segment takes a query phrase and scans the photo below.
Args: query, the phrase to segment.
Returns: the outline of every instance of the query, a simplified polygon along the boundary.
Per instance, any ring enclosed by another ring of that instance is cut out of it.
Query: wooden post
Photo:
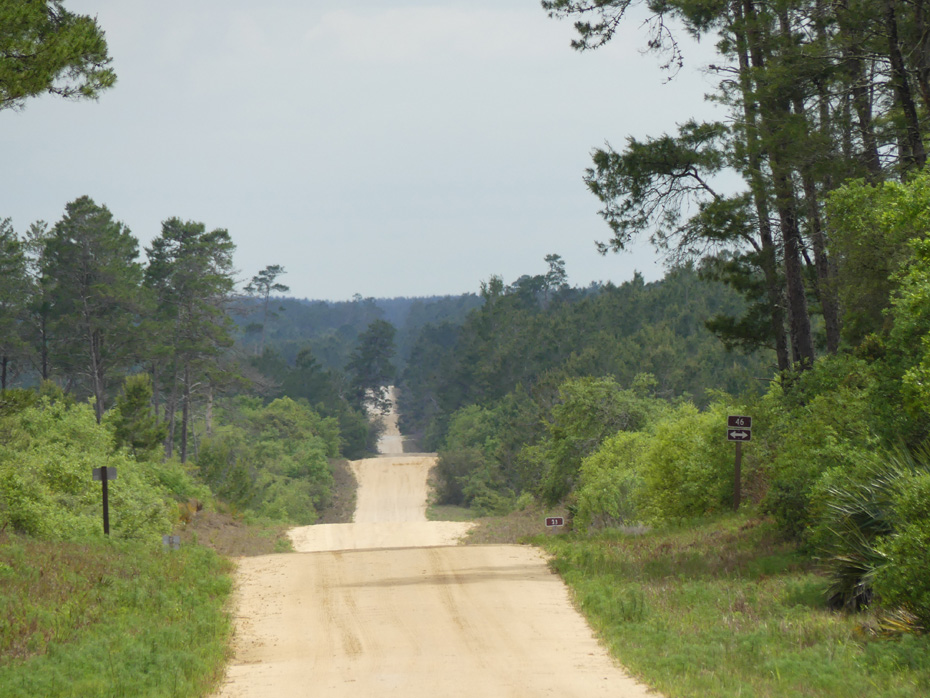
[[[741,449],[742,443],[738,440],[735,444],[736,451],[735,452],[734,490],[733,497],[733,507],[734,511],[738,511],[741,500]]]
[[[103,530],[105,535],[109,536],[109,518],[108,495],[108,477],[107,466],[102,466],[101,469],[102,493],[103,505]]]

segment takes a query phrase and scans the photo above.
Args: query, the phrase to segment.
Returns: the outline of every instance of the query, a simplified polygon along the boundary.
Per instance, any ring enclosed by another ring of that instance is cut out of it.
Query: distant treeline
[[[469,311],[481,305],[483,301],[477,294],[467,293],[454,296],[379,298],[363,298],[359,296],[349,301],[329,301],[276,297],[273,302],[274,314],[267,322],[266,343],[286,361],[292,364],[301,350],[308,349],[324,368],[343,371],[359,336],[374,320],[384,320],[395,327],[396,364],[399,369],[405,365],[421,328],[427,324],[446,322],[461,324]],[[242,343],[247,349],[257,350],[259,326],[253,322],[253,310],[258,301],[248,301],[232,316],[243,333]]]

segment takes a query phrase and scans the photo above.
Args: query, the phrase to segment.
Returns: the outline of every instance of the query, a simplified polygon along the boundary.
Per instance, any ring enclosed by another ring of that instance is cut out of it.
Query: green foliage
[[[912,243],[913,258],[909,265],[896,277],[900,283],[899,293],[893,300],[892,316],[894,320],[894,326],[890,336],[893,346],[901,348],[905,405],[912,413],[918,413],[926,422],[930,416],[930,238],[925,231],[924,236]],[[930,183],[930,173],[924,178]],[[930,193],[927,198],[930,203]]]
[[[913,559],[903,554],[926,527],[926,516],[916,498],[930,469],[930,459],[924,454],[915,455],[905,451],[891,452],[862,453],[860,463],[853,469],[834,469],[824,475],[813,497],[812,508],[818,516],[810,536],[823,557],[830,580],[829,599],[833,605],[849,609],[865,608],[872,601],[876,574],[887,567],[886,579],[891,599],[900,604],[908,594],[899,585],[901,580],[925,564],[923,558]],[[919,585],[912,590],[918,608],[922,592]],[[896,559],[890,560],[885,550],[886,545],[897,553]],[[916,528],[908,530],[912,523]]]
[[[304,524],[315,523],[319,513],[331,500],[333,480],[329,460],[339,454],[340,437],[336,419],[322,417],[305,405],[286,398],[280,398],[265,406],[257,399],[239,398],[224,407],[223,414],[228,423],[203,442],[196,461],[201,476],[221,498],[255,514],[272,520]]]
[[[108,415],[107,423],[113,430],[115,445],[119,447],[126,447],[137,460],[151,460],[162,450],[163,441],[167,435],[167,426],[159,422],[152,409],[152,384],[150,376],[145,373],[125,377],[122,393],[116,399],[114,408]]]
[[[47,238],[41,260],[43,277],[48,280],[49,319],[56,341],[51,345],[53,360],[61,371],[84,383],[85,394],[94,396],[97,420],[101,421],[106,405],[108,384],[115,374],[123,375],[134,360],[142,342],[138,327],[138,314],[141,309],[140,285],[143,271],[138,260],[138,242],[125,225],[116,220],[106,206],[98,205],[86,195],[68,204],[64,215]]]
[[[100,92],[113,86],[117,76],[110,66],[111,61],[104,33],[92,16],[74,14],[65,10],[61,0],[31,0],[27,2],[5,3],[0,10],[0,110],[21,108],[26,99],[45,93],[71,98],[96,98]]]
[[[759,388],[749,380],[772,375],[773,356],[765,352],[749,357],[728,354],[704,325],[706,319],[717,314],[740,314],[743,305],[735,294],[719,283],[701,280],[693,267],[685,266],[671,270],[663,281],[647,285],[639,274],[621,286],[603,285],[585,289],[561,287],[546,294],[528,291],[526,279],[507,288],[503,283],[486,284],[485,305],[472,311],[460,328],[449,325],[424,328],[402,377],[399,401],[405,432],[428,437],[424,446],[438,449],[452,413],[469,404],[491,405],[518,391],[530,397],[537,419],[523,420],[518,438],[526,445],[537,441],[541,435],[537,418],[546,417],[559,385],[567,379],[612,375],[620,385],[630,386],[638,374],[651,373],[656,380],[651,393],[666,399],[689,394],[698,405],[705,405],[707,389],[724,390],[734,394]]]
[[[703,516],[725,510],[732,503],[733,480],[733,447],[725,439],[727,408],[722,404],[714,402],[706,412],[700,412],[692,405],[686,403],[675,408],[666,416],[658,420],[652,428],[652,435],[643,452],[640,473],[642,479],[643,519],[655,522],[670,522]]]
[[[250,365],[275,384],[262,392],[272,398],[285,397],[308,404],[321,416],[335,418],[338,422],[341,442],[340,449],[343,456],[349,459],[362,458],[374,449],[369,446],[377,441],[375,428],[363,411],[352,406],[342,394],[342,376],[332,369],[323,368],[309,348],[304,347],[297,354],[294,365],[290,366],[274,349],[266,349],[261,356],[251,358]]]
[[[0,419],[4,416],[18,413],[27,408],[35,406],[38,399],[36,392],[32,390],[14,388],[2,391],[0,391]]]
[[[168,494],[159,480],[157,463],[137,461],[124,452],[115,450],[111,434],[97,423],[91,406],[84,404],[51,403],[43,398],[38,404],[0,418],[0,529],[7,525],[14,531],[50,540],[75,540],[102,533],[100,484],[92,481],[91,470],[100,466],[117,467],[118,479],[110,483],[111,534],[118,538],[154,538],[170,530],[174,510],[168,501]]]
[[[226,310],[235,284],[233,262],[235,246],[226,229],[207,230],[203,223],[173,217],[163,221],[160,234],[147,249],[149,264],[145,271],[145,289],[153,299],[154,309],[147,317],[149,349],[146,354],[153,376],[164,376],[171,395],[166,407],[166,420],[173,426],[179,421],[179,455],[182,462],[187,460],[196,386],[206,393],[209,401],[217,390],[234,381],[234,372],[220,360],[225,350],[233,345],[232,322]],[[176,430],[170,428],[165,449],[169,457],[174,454]],[[181,412],[179,420],[174,416],[177,409]]]
[[[260,357],[264,352],[267,326],[269,318],[276,317],[276,313],[268,311],[272,293],[286,293],[289,289],[288,285],[276,282],[276,278],[286,273],[282,265],[269,265],[251,279],[250,283],[244,289],[247,295],[257,300],[261,305],[261,322],[256,329],[260,332],[260,340],[256,352]],[[246,328],[248,333],[252,326]]]
[[[654,398],[643,397],[632,390],[623,390],[613,377],[601,378],[580,378],[567,381],[559,387],[558,400],[551,409],[547,436],[535,450],[535,456],[547,466],[539,491],[546,502],[555,503],[564,498],[574,487],[583,458],[594,451],[607,437],[619,431],[639,431],[654,419],[662,409],[662,403]],[[641,379],[640,383],[649,384]]]
[[[671,246],[671,240],[684,236],[691,245],[699,245],[694,239],[702,233],[691,221],[682,224],[682,213],[690,208],[689,204],[715,199],[716,195],[705,182],[725,167],[726,159],[721,146],[727,133],[727,127],[721,123],[699,123],[691,121],[681,126],[677,136],[665,135],[642,142],[630,136],[623,152],[597,149],[593,154],[594,168],[586,170],[585,181],[589,188],[605,206],[600,213],[614,233],[610,242],[598,244],[602,253],[608,250],[620,251],[628,247],[637,234],[652,229],[653,239],[658,246]],[[707,226],[703,232],[709,232],[715,241],[737,234],[745,234],[745,225],[733,231],[731,224]]]
[[[355,348],[346,365],[348,379],[356,406],[360,408],[370,404],[375,411],[384,413],[392,406],[387,394],[387,388],[395,382],[396,369],[392,363],[392,359],[396,351],[394,340],[396,330],[393,325],[383,320],[374,320],[359,337]]]
[[[930,225],[930,172],[925,171],[905,183],[890,181],[874,186],[861,180],[850,182],[830,194],[828,212],[833,230],[831,235],[834,258],[839,266],[839,298],[846,311],[844,319],[844,335],[857,346],[870,334],[888,332],[892,318],[886,312],[901,281],[898,271],[909,266],[915,251],[909,243],[916,238],[924,237]],[[911,284],[919,285],[920,267],[925,267],[926,257],[923,265],[916,259],[911,267]],[[896,325],[905,314],[900,312]]]
[[[22,337],[22,323],[25,316],[30,287],[28,278],[24,246],[13,230],[9,219],[0,219],[0,392],[7,388],[12,377],[13,360],[24,358],[25,352],[25,344]]]
[[[889,610],[902,609],[915,619],[924,631],[930,631],[930,541],[930,460],[926,460],[922,471],[905,474],[897,485],[897,491],[893,503],[894,532],[878,542],[877,547],[887,563],[877,569],[874,581],[874,590],[882,605]]]
[[[760,471],[764,480],[761,506],[764,511],[774,516],[784,534],[789,538],[804,539],[816,516],[810,502],[817,484],[829,471],[850,472],[857,468],[867,454],[880,445],[875,434],[878,420],[874,410],[875,372],[866,361],[847,355],[820,359],[812,369],[784,384],[774,383],[766,397],[751,406],[754,419],[754,440],[747,449],[747,461]]]
[[[498,429],[497,416],[494,411],[474,405],[460,409],[452,415],[448,431],[442,447],[439,451],[435,473],[437,478],[436,494],[440,504],[463,504],[468,506],[476,496],[486,496],[489,489],[496,484],[500,485],[500,477],[494,455],[497,446],[496,435]]]
[[[583,532],[590,529],[614,527],[638,521],[642,502],[643,477],[640,473],[644,452],[650,436],[644,432],[620,432],[605,440],[599,449],[584,459],[582,463],[575,498],[574,527]]]

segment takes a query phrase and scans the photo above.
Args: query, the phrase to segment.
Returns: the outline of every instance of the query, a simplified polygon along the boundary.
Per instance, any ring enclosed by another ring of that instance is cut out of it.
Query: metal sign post
[[[117,479],[117,471],[115,467],[111,467],[103,466],[104,467],[92,469],[93,481],[101,481],[102,485],[103,515],[103,531],[105,535],[109,536],[109,513],[108,490],[108,481]]]
[[[730,415],[727,419],[727,440],[735,442],[734,490],[733,495],[733,505],[734,511],[738,511],[741,501],[741,475],[742,443],[751,441],[751,434],[752,418],[744,415]]]

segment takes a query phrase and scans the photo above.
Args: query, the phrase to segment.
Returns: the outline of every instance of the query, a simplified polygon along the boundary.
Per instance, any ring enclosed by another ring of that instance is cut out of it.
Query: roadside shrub
[[[731,446],[725,439],[726,407],[717,402],[701,413],[693,404],[687,403],[674,408],[667,416],[657,422],[642,455],[642,513],[645,520],[659,523],[676,521],[701,516],[722,510],[731,502],[733,478],[733,454]]]
[[[865,361],[849,356],[823,358],[810,370],[795,378],[789,388],[775,383],[767,395],[754,406],[754,440],[746,455],[750,465],[759,470],[764,480],[761,510],[773,517],[784,537],[803,541],[807,530],[814,525],[816,515],[812,507],[812,498],[818,482],[830,471],[847,473],[855,471],[867,456],[878,448],[878,438],[873,434],[874,416],[869,396],[873,383],[872,370]]]
[[[92,469],[104,466],[117,468],[118,478],[109,484],[111,534],[115,537],[128,538],[154,537],[170,530],[174,509],[169,503],[170,497],[159,481],[155,464],[137,461],[124,452],[115,452],[111,432],[97,423],[92,407],[87,404],[52,403],[46,398],[41,398],[36,404],[0,419],[0,528],[8,524],[14,531],[49,540],[74,540],[101,533],[101,485],[92,480]]]
[[[890,610],[900,608],[915,617],[925,631],[930,631],[930,539],[930,468],[922,472],[912,473],[902,476],[893,504],[894,532],[879,541],[877,546],[886,559],[886,563],[875,573],[874,590],[882,605]]]
[[[917,457],[905,450],[889,454],[879,452],[864,457],[857,466],[849,470],[835,469],[826,473],[815,489],[812,498],[812,510],[816,518],[810,537],[811,544],[820,552],[830,581],[828,600],[832,606],[853,610],[868,606],[873,600],[876,577],[890,562],[889,551],[896,551],[897,557],[888,568],[889,576],[885,579],[892,599],[901,586],[901,580],[909,578],[914,571],[913,564],[925,565],[924,559],[912,561],[908,553],[915,539],[920,540],[923,517],[921,506],[928,506],[914,501],[920,495],[923,478],[930,475],[930,463],[925,454]],[[908,531],[912,523],[918,529]]]
[[[583,532],[591,528],[603,528],[617,526],[634,521],[638,518],[643,485],[643,479],[640,473],[642,457],[650,437],[642,432],[620,432],[606,440],[598,450],[583,460],[576,495],[574,525]]]
[[[436,469],[436,493],[439,503],[469,505],[476,497],[487,498],[490,490],[496,489],[500,485],[499,468],[494,455],[499,445],[497,437],[498,426],[498,416],[495,411],[475,405],[470,405],[456,411],[451,417],[448,430],[439,452]]]
[[[665,403],[655,398],[647,397],[636,390],[622,389],[613,377],[585,377],[567,380],[559,386],[559,401],[551,408],[551,417],[546,438],[536,446],[535,460],[547,465],[548,469],[542,480],[540,492],[545,502],[553,504],[561,500],[573,490],[584,458],[595,451],[605,439],[620,431],[637,431],[645,427],[664,410]],[[637,388],[645,381],[640,378]]]
[[[442,451],[438,453],[437,464],[434,472],[436,477],[435,490],[438,504],[448,504],[463,505],[467,504],[465,486],[473,477],[477,480],[481,478],[481,474],[487,472],[491,466],[489,459],[482,450],[474,447],[465,447],[457,450]]]

